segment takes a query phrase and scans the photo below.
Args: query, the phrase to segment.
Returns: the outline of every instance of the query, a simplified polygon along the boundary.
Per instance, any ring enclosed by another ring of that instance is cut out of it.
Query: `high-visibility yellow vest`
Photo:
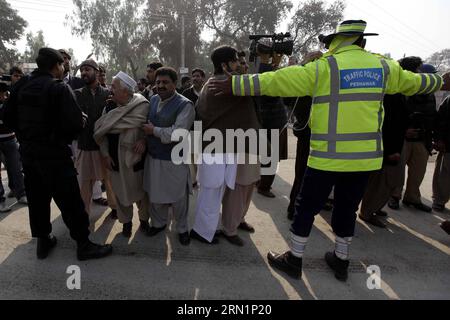
[[[309,124],[312,132],[311,141],[311,149],[308,166],[318,170],[337,172],[367,172],[381,169],[383,160],[382,128],[384,116],[383,99],[385,94],[401,93],[405,95],[426,94],[437,91],[442,87],[443,81],[439,75],[429,74],[416,74],[402,69],[398,63],[368,52],[354,45],[338,49],[334,54],[302,67],[298,66],[281,69],[275,72],[253,75],[233,76],[233,94],[238,95],[294,97],[313,96],[313,106]]]

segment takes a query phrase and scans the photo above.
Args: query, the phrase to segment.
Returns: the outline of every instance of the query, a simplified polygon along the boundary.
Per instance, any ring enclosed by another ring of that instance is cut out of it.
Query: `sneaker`
[[[83,261],[87,260],[104,258],[112,253],[112,246],[110,245],[100,245],[93,243],[89,240],[86,241],[78,245],[77,252],[77,256],[78,260]]]
[[[388,207],[393,210],[399,210],[400,208],[399,199],[391,197],[388,202]]]
[[[19,200],[18,198],[18,203],[24,205],[28,205],[28,201],[26,196],[22,196]]]
[[[274,268],[284,272],[293,278],[297,279],[301,279],[302,275],[302,258],[297,258],[292,255],[290,251],[285,252],[287,253],[282,254],[278,254],[273,252],[269,252],[267,256],[269,264]]]
[[[11,206],[7,205],[5,201],[1,202],[0,203],[0,213],[6,213],[11,211]]]
[[[349,261],[342,260],[337,257],[335,253],[336,252],[330,252],[326,253],[325,258],[327,265],[334,271],[336,279],[337,279],[344,282],[348,279],[348,273]]]
[[[36,251],[38,259],[42,260],[47,258],[49,254],[56,245],[57,241],[56,237],[50,235],[44,238],[38,238],[37,243],[37,251]]]

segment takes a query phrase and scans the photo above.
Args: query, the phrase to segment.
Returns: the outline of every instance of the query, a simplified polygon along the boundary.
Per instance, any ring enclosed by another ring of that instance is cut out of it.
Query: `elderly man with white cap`
[[[145,157],[145,144],[137,143],[144,140],[144,132],[142,128],[146,121],[149,110],[149,103],[141,94],[135,94],[136,82],[130,76],[123,72],[119,72],[113,79],[111,89],[113,95],[112,100],[107,106],[102,117],[96,122],[94,138],[99,145],[105,166],[110,172],[111,181],[118,206],[118,217],[123,226],[123,235],[128,238],[132,236],[133,205],[137,204],[140,223],[140,230],[145,233],[149,232],[150,227],[149,223],[148,202],[146,194],[143,188],[143,173]]]

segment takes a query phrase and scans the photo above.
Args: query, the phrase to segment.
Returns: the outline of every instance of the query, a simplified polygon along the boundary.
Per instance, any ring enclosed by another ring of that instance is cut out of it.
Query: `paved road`
[[[113,243],[115,255],[103,260],[81,263],[76,260],[74,243],[70,238],[55,205],[52,216],[54,232],[59,242],[56,249],[46,261],[38,261],[35,257],[36,240],[31,239],[28,223],[27,208],[19,207],[9,214],[0,214],[0,299],[268,299],[273,300],[300,299],[450,299],[450,238],[437,225],[445,219],[450,219],[449,211],[442,214],[426,214],[406,209],[396,212],[389,211],[389,230],[374,229],[358,220],[357,233],[351,249],[352,260],[349,281],[345,284],[337,281],[327,268],[323,259],[324,252],[333,248],[333,237],[330,225],[330,213],[323,213],[317,218],[304,260],[304,276],[302,281],[296,281],[279,274],[268,267],[266,255],[269,250],[283,251],[288,248],[289,223],[286,218],[287,199],[294,176],[294,159],[281,163],[274,190],[278,197],[272,201],[255,194],[247,220],[257,228],[255,235],[241,234],[246,243],[245,248],[237,248],[222,240],[218,246],[207,246],[194,241],[189,247],[182,247],[178,242],[176,234],[172,229],[151,239],[145,237],[137,230],[138,221],[136,217],[133,237],[128,241],[120,235],[121,227],[119,223],[108,218],[108,211],[101,207],[95,207],[91,220],[94,241]],[[366,267],[374,264],[381,268],[382,288],[378,290],[368,290]],[[81,290],[68,290],[66,283],[69,276],[66,271],[70,265],[79,265],[81,272]],[[422,191],[428,204],[431,197],[431,181],[434,164],[430,162]],[[190,212],[194,212],[195,200],[192,196]],[[290,144],[293,148],[295,141],[291,138]],[[291,147],[291,158],[296,150]]]

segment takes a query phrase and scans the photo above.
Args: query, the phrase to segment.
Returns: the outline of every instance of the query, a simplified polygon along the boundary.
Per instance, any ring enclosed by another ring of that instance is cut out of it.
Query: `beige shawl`
[[[141,160],[142,155],[137,154],[133,151],[136,142],[144,137],[144,133],[141,127],[147,121],[147,117],[149,110],[149,103],[141,94],[135,94],[130,102],[125,106],[119,107],[103,115],[95,124],[94,139],[100,147],[101,153],[105,156],[109,155],[108,148],[108,143],[106,137],[107,134],[120,134],[119,143],[119,158],[123,159],[126,167],[131,168]]]

